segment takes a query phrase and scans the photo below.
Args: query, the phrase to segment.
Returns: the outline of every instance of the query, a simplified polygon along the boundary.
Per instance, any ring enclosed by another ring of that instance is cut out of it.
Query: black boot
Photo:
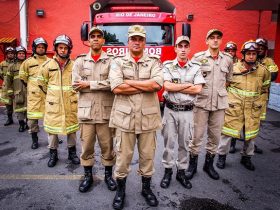
[[[218,160],[216,164],[216,166],[220,169],[224,169],[226,167],[226,163],[227,155],[219,155]]]
[[[172,176],[173,173],[172,168],[165,168],[165,172],[160,184],[161,187],[164,188],[168,188],[170,184]]]
[[[145,199],[147,204],[150,206],[154,207],[158,205],[158,201],[156,197],[152,191],[150,187],[151,177],[146,177],[142,176],[142,195]]]
[[[245,168],[249,170],[254,171],[255,169],[255,167],[251,161],[251,157],[249,156],[242,156],[240,163],[243,165],[244,165]]]
[[[182,186],[188,189],[191,189],[192,188],[192,184],[188,180],[185,174],[185,170],[183,169],[181,170],[179,170],[177,171],[176,180],[179,181]]]
[[[38,144],[38,139],[37,132],[33,132],[35,133],[31,133],[32,137],[32,143],[31,148],[33,149],[37,149],[39,145]]]
[[[186,177],[188,180],[192,179],[197,170],[198,155],[196,155],[190,154],[189,166],[186,172]]]
[[[28,119],[26,119],[25,124],[25,130],[29,130],[28,121]]]
[[[124,179],[116,179],[117,183],[117,189],[116,194],[114,198],[113,203],[112,205],[114,209],[119,210],[123,209],[124,205],[125,195],[126,182],[126,178],[122,178]]]
[[[84,166],[84,179],[79,186],[79,191],[83,193],[88,191],[90,187],[91,187],[93,183],[92,170],[92,166]]]
[[[263,154],[263,150],[258,147],[256,146],[258,145],[254,145],[254,152],[259,154]]]
[[[104,180],[107,186],[110,191],[115,191],[117,189],[117,185],[115,181],[112,176],[112,166],[105,166],[105,178]]]
[[[13,119],[12,114],[8,114],[8,116],[7,114],[8,118],[4,125],[5,126],[7,126],[13,124]]]
[[[215,155],[213,154],[211,154],[207,152],[206,154],[205,161],[203,169],[209,176],[210,177],[215,180],[218,180],[219,179],[219,175],[215,170],[213,166],[214,159]]]
[[[50,149],[50,158],[48,162],[48,167],[54,167],[56,164],[58,160],[58,156],[57,149]]]
[[[25,124],[24,120],[19,120],[19,126],[20,124],[19,128],[19,132],[24,132],[25,130]]]
[[[236,152],[236,147],[235,149],[236,143],[236,138],[232,138],[230,148],[229,153],[233,153],[232,154]]]
[[[72,164],[78,165],[79,163],[80,165],[80,160],[77,155],[76,152],[76,147],[74,146],[70,147],[68,149],[68,160],[71,160]]]

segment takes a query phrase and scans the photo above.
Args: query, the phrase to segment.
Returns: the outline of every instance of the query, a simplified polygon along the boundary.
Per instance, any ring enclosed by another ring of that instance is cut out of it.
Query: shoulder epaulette
[[[205,51],[200,51],[202,52],[199,52],[195,54],[194,53],[194,57],[198,57],[205,54]]]
[[[76,59],[80,57],[84,57],[88,54],[81,54],[77,56]]]
[[[53,59],[50,59],[46,61],[42,64],[43,67],[47,66],[45,65],[47,64]]]
[[[201,63],[194,60],[191,60],[190,63],[196,65],[201,66]]]
[[[153,58],[160,59],[160,56],[155,54],[149,54],[148,57]]]
[[[223,54],[229,56],[231,58],[232,58],[234,57],[230,54],[226,52],[222,52]]]

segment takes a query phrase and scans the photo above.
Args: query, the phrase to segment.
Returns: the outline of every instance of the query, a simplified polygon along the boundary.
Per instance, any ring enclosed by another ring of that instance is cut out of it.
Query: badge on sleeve
[[[181,82],[179,78],[172,78],[171,82],[172,80],[172,83],[178,84],[181,83]]]

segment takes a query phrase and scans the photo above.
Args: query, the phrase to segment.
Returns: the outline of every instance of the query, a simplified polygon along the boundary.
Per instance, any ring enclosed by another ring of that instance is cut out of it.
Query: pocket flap
[[[225,89],[223,90],[219,90],[218,92],[219,96],[227,96],[228,94],[226,90]]]
[[[158,108],[156,107],[147,107],[149,108],[144,108],[142,109],[142,113],[143,115],[156,114],[158,113]]]
[[[227,67],[221,67],[221,71],[228,73],[229,71]]]
[[[50,96],[46,98],[46,101],[52,103],[56,103],[57,104],[58,103],[58,99],[56,97]]]
[[[86,101],[80,101],[78,107],[80,108],[91,107],[93,103],[91,102],[93,101],[84,100]]]
[[[77,96],[73,96],[70,98],[70,102],[73,103],[77,103],[78,100]]]
[[[120,105],[116,107],[116,111],[117,110],[126,114],[130,114],[132,109],[132,108],[127,106],[121,105]]]

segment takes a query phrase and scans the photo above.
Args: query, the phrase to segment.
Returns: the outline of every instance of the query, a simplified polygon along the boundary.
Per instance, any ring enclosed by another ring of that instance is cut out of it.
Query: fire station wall
[[[7,37],[16,37],[18,40],[19,38],[19,16],[17,15],[19,10],[19,4],[18,0],[1,0],[0,3],[0,38]],[[4,58],[3,52],[0,49],[0,60],[1,62]],[[3,46],[4,45],[1,45],[1,49]]]
[[[205,35],[210,28],[220,28],[224,33],[223,45],[230,40],[235,41],[240,49],[243,42],[249,39],[256,39],[258,32],[259,11],[242,11],[228,10],[225,8],[226,4],[224,0],[214,0],[210,1],[198,0],[169,0],[176,7],[177,25],[177,35],[181,35],[181,23],[187,21],[186,15],[191,14],[195,15],[193,21],[188,22],[192,25],[191,49],[191,55],[199,51],[206,49],[205,40]],[[68,35],[72,38],[74,47],[72,53],[72,58],[76,57],[77,55],[88,51],[87,47],[83,45],[80,39],[80,27],[83,21],[90,20],[90,11],[89,7],[93,0],[87,0],[79,1],[73,0],[53,1],[55,0],[44,1],[28,0],[28,50],[31,50],[32,40],[39,36],[45,37],[49,44],[48,50],[52,50],[53,39],[58,35],[64,33]],[[0,37],[13,36],[19,38],[19,15],[9,23],[1,23],[9,20],[17,14],[18,10],[18,0],[0,0]],[[276,23],[270,21],[272,12],[266,11],[261,14],[260,30],[259,35],[270,40],[275,40],[276,28]],[[44,9],[45,13],[45,17],[40,17],[36,16],[36,9]]]
[[[224,34],[222,48],[229,41],[233,41],[238,44],[238,52],[244,42],[250,39],[256,39],[258,35],[258,28],[260,25],[259,35],[269,40],[275,41],[276,27],[276,22],[271,22],[271,11],[265,11],[261,12],[261,20],[259,25],[259,11],[247,11],[227,10],[225,1],[221,0],[203,1],[205,0],[170,0],[170,2],[174,4],[176,8],[177,20],[179,22],[188,22],[186,17],[189,13],[194,15],[194,19],[189,22],[192,26],[191,48],[193,53],[206,49],[205,38],[207,31],[212,28],[217,28],[223,31]],[[177,24],[177,35],[181,35],[181,24]],[[239,52],[238,54],[239,58],[241,56]]]

